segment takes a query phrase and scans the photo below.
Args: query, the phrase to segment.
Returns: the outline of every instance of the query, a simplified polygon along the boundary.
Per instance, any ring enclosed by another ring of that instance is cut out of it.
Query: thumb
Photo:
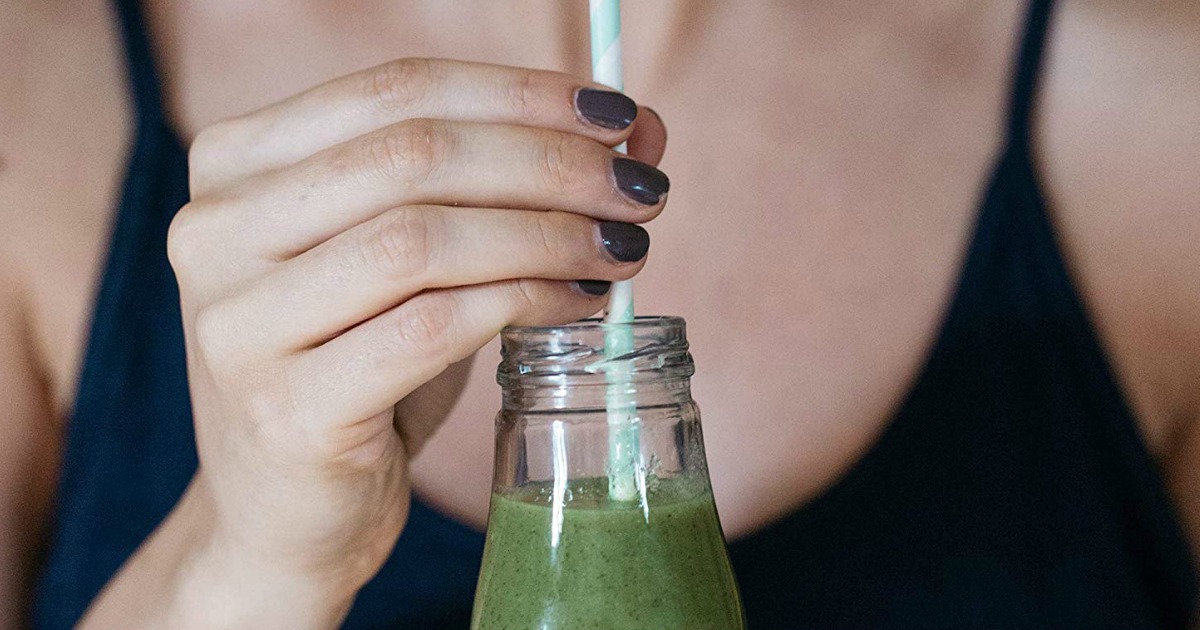
[[[627,144],[629,155],[635,159],[656,166],[661,160],[666,148],[667,134],[666,128],[660,116],[652,109],[645,107],[639,107],[639,112]]]

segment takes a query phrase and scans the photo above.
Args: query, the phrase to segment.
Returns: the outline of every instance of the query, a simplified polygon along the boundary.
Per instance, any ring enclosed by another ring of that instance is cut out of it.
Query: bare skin
[[[630,3],[625,21],[630,95],[660,113],[672,132],[662,169],[672,177],[671,208],[652,224],[652,260],[638,276],[640,311],[688,316],[700,367],[694,391],[704,409],[709,455],[725,527],[734,538],[771,522],[822,491],[871,445],[923,362],[954,283],[984,180],[998,145],[1021,2],[947,2],[871,3],[724,4]],[[1036,137],[1039,162],[1065,252],[1152,453],[1158,458],[1194,541],[1200,536],[1200,309],[1199,270],[1200,126],[1200,12],[1187,0],[1155,3],[1067,0],[1060,8],[1044,81]],[[0,620],[17,619],[36,560],[25,552],[42,531],[61,429],[69,416],[94,286],[103,255],[131,126],[119,46],[107,4],[98,0],[0,4],[0,42],[17,54],[0,59],[0,77],[21,82],[0,95],[0,305],[0,519],[0,605]],[[155,2],[149,6],[175,127],[185,139],[218,121],[279,101],[318,83],[391,59],[410,56],[485,60],[586,74],[582,11],[530,0],[526,12],[451,9],[439,2],[410,7],[364,1],[330,16],[322,3],[295,3]],[[449,514],[478,526],[484,521],[490,469],[493,349],[485,349],[461,401],[413,464],[413,491]],[[510,38],[523,31],[546,36]]]

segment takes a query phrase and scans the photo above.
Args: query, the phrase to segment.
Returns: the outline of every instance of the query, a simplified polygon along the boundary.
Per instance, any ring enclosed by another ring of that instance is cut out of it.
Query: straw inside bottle
[[[605,349],[609,364],[607,372],[608,390],[606,403],[609,429],[609,459],[608,463],[609,495],[613,500],[632,501],[645,494],[638,490],[645,486],[638,434],[636,405],[630,391],[630,376],[628,363],[614,360],[633,351],[634,339],[632,327],[634,312],[632,281],[613,282],[604,321],[610,325],[605,336]],[[590,24],[593,80],[617,90],[623,90],[621,42],[620,0],[590,0]],[[625,152],[623,144],[616,149]]]

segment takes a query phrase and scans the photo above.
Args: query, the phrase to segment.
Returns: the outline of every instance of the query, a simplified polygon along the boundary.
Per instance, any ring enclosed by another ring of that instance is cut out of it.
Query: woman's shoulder
[[[1193,0],[1064,0],[1056,19],[1039,106],[1037,158],[1069,265],[1152,449],[1160,456],[1182,513],[1200,545],[1200,398],[1200,246],[1200,71],[1200,6]]]
[[[94,160],[107,158],[101,144],[125,132],[128,118],[119,37],[107,2],[99,0],[0,2],[0,77],[4,83],[0,95],[0,158],[3,162],[2,179],[5,196],[24,192],[11,186],[14,178],[23,180],[38,171],[59,181],[78,174]],[[3,203],[4,209],[11,212],[11,204]]]
[[[20,257],[23,249],[41,244],[36,236],[56,234],[59,223],[72,222],[101,210],[124,154],[129,128],[128,101],[125,91],[119,36],[108,4],[102,0],[32,0],[0,3],[0,79],[0,197],[0,253]]]
[[[1186,407],[1196,408],[1200,391],[1200,321],[1200,213],[1196,213],[1200,192],[1200,11],[1193,0],[1142,2],[1135,0],[1065,0],[1057,17],[1039,106],[1038,155],[1066,253],[1100,329],[1118,363],[1130,354],[1128,375],[1153,382],[1140,397],[1160,415],[1180,417]]]
[[[120,42],[110,4],[102,0],[8,0],[0,3],[0,46],[5,51],[0,57],[0,74],[4,89],[0,90],[0,123],[8,146],[16,134],[17,139],[39,134],[49,128],[78,120],[81,124],[112,100],[108,90],[123,72],[118,55]]]
[[[7,300],[18,299],[36,334],[43,339],[73,339],[80,324],[60,318],[59,311],[68,313],[67,317],[81,320],[106,236],[130,136],[130,115],[120,38],[110,3],[103,0],[0,0],[0,99],[0,275]],[[70,359],[42,356],[69,371]],[[82,291],[78,301],[66,293]]]

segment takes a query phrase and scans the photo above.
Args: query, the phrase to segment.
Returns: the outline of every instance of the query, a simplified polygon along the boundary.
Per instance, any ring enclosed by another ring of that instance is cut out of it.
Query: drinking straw
[[[633,290],[632,281],[619,281],[612,284],[604,321],[609,326],[605,334],[605,354],[610,363],[606,376],[608,384],[606,399],[609,430],[609,459],[608,464],[609,494],[614,500],[629,501],[639,497],[639,485],[637,477],[640,448],[637,430],[635,425],[636,405],[631,396],[631,371],[627,361],[613,361],[633,351],[634,339],[631,324],[634,318]],[[621,42],[620,0],[590,0],[590,24],[593,80],[617,90],[623,90]],[[616,150],[624,152],[626,147],[623,143]]]

